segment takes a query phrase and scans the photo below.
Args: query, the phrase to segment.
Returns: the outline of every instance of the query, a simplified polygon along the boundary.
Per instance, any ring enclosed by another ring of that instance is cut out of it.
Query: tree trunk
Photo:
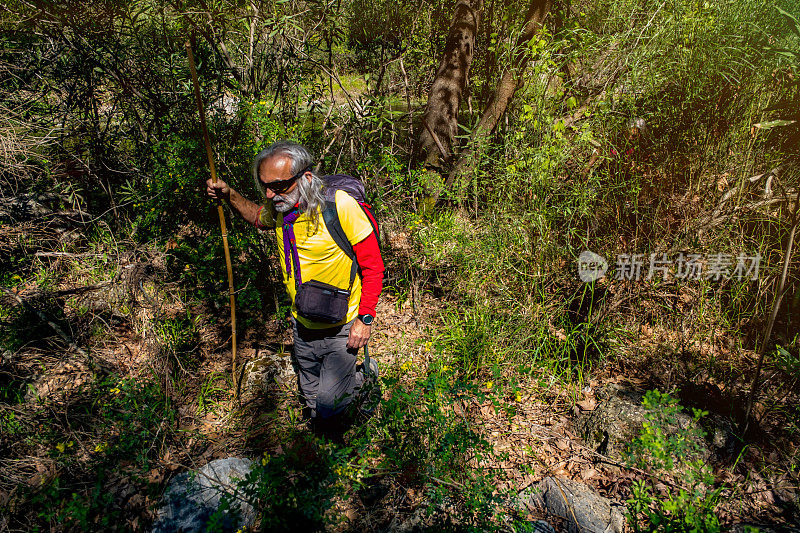
[[[511,67],[505,71],[471,137],[470,146],[482,145],[482,139],[489,135],[494,131],[518,88],[524,83],[523,74],[530,60],[530,53],[529,42],[535,36],[542,26],[545,18],[552,7],[553,0],[531,0],[526,17],[524,28],[517,41]],[[445,183],[445,190],[451,187],[454,179],[461,171],[470,159],[469,152],[465,151],[460,157]]]
[[[458,113],[474,52],[474,47],[484,0],[457,0],[446,43],[443,57],[431,87],[427,105],[422,119],[423,125],[419,141],[418,157],[425,165],[438,166],[440,157],[447,163],[452,159],[453,148],[458,128]]]

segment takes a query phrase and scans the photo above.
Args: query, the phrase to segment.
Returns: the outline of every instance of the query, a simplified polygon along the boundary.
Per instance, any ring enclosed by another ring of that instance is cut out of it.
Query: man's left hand
[[[371,325],[365,325],[361,320],[357,318],[352,325],[350,330],[347,344],[347,348],[351,348],[358,349],[366,346],[369,340],[371,332]]]

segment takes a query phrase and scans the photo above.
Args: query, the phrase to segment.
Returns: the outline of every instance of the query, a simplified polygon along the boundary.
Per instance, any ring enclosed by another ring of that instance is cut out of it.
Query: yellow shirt
[[[316,230],[308,213],[302,213],[293,224],[300,266],[302,281],[315,280],[345,289],[349,286],[352,261],[336,243],[331,236],[324,222],[320,208],[319,217],[319,224]],[[367,217],[354,198],[342,190],[337,190],[335,197],[335,201],[340,223],[350,243],[354,245],[364,240],[373,230]],[[280,266],[284,283],[292,301],[292,314],[302,324],[310,329],[328,328],[336,325],[314,322],[298,316],[295,301],[296,291],[293,266],[291,275],[287,276],[283,242],[282,214],[278,213],[276,221],[266,220],[273,213],[271,209],[263,208],[260,214],[260,224],[268,226],[275,222],[275,232],[278,245]],[[347,316],[341,324],[354,320],[358,314],[361,292],[361,278],[356,275],[350,295]]]

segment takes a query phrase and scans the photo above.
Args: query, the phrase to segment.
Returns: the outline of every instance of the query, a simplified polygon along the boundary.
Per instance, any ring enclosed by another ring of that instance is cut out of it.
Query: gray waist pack
[[[343,321],[348,313],[350,291],[315,280],[311,280],[300,284],[297,290],[295,298],[295,303],[298,314],[302,317],[317,322],[335,324]]]

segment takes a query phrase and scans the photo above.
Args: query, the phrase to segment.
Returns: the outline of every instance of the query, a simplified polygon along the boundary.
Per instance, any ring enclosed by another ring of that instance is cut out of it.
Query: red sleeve
[[[385,267],[382,259],[378,242],[374,231],[364,239],[353,247],[362,275],[362,283],[361,296],[359,308],[359,314],[368,314],[375,316],[375,309],[382,289],[382,285]]]
[[[263,204],[259,209],[255,218],[255,220],[253,224],[257,229],[265,229],[266,227],[265,225],[261,223],[261,214],[264,208]]]

